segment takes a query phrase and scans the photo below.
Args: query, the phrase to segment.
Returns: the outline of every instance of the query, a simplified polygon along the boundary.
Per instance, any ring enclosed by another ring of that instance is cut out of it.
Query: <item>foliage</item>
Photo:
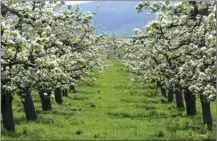
[[[173,3],[168,1],[166,2],[139,2],[134,8],[140,13],[145,8],[157,14],[157,18],[144,27],[144,31],[140,33],[139,29],[135,29],[135,35],[128,39],[129,40],[124,39],[123,42],[128,43],[123,50],[126,52],[125,63],[128,67],[130,71],[137,75],[141,79],[147,81],[160,81],[167,88],[175,88],[180,87],[188,89],[196,94],[202,94],[210,101],[214,100],[216,96],[216,56],[215,58],[216,50],[216,20],[215,16],[216,7],[214,2],[188,2],[186,1]]]
[[[103,35],[98,35],[92,34],[95,28],[93,24],[93,16],[97,13],[92,13],[88,11],[82,13],[78,6],[73,12],[67,9],[59,13],[53,12],[57,9],[65,4],[62,2],[35,2],[37,1],[29,2],[8,2],[4,1],[2,4],[1,40],[2,45],[1,48],[4,53],[1,60],[2,68],[2,85],[1,85],[3,94],[10,93],[29,87],[39,89],[51,89],[57,87],[61,87],[68,88],[68,85],[77,83],[77,81],[91,69],[97,69],[101,70],[104,66],[105,50],[103,46],[104,42]]]

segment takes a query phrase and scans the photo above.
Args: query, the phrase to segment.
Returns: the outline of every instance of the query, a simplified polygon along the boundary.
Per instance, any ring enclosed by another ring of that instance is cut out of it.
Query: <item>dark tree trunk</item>
[[[71,85],[70,87],[70,91],[71,89],[73,93],[76,93],[76,90],[74,85]]]
[[[167,97],[166,92],[165,86],[164,88],[163,85],[162,86],[161,81],[157,81],[157,88],[160,88],[161,92],[161,95],[165,97]]]
[[[183,108],[184,106],[183,99],[182,92],[180,88],[175,88],[175,89],[174,93],[175,91],[176,102],[177,108]]]
[[[51,110],[52,106],[51,108],[51,102],[50,98],[51,94],[51,90],[40,90],[39,94],[40,92],[40,96],[42,103],[42,110],[45,111]],[[47,95],[44,95],[44,93],[47,93]]]
[[[188,88],[186,88],[184,94],[186,106],[187,115],[189,116],[193,116],[196,115],[196,105],[195,101],[196,99],[195,95],[191,94],[193,93],[189,91]]]
[[[167,97],[166,92],[166,91],[165,87],[161,86],[160,88],[162,96]]]
[[[174,98],[173,90],[174,89],[170,88],[168,90],[168,102],[172,102]]]
[[[1,110],[3,122],[3,127],[8,131],[15,132],[15,127],[13,118],[12,105],[12,101],[13,99],[11,94],[2,94],[1,105]]]
[[[119,53],[118,55],[118,59],[121,59],[121,55]]]
[[[212,127],[212,119],[210,107],[210,102],[206,99],[207,98],[202,95],[200,95],[200,99],[202,108],[203,120],[204,124],[206,124],[209,130],[210,129],[211,131]]]
[[[68,90],[67,89],[63,89],[63,96],[68,96]]]
[[[55,100],[58,104],[62,104],[63,101],[62,100],[61,88],[56,88],[55,91]]]
[[[32,98],[31,94],[31,90],[30,88],[26,88],[26,90],[24,92],[26,93],[24,97],[24,101],[22,101],[22,102],[24,106],[24,110],[26,117],[27,120],[35,120],[37,119],[37,115],[36,114],[35,109]]]
[[[161,86],[161,82],[159,81],[158,80],[156,86],[157,84],[157,88],[160,88]]]

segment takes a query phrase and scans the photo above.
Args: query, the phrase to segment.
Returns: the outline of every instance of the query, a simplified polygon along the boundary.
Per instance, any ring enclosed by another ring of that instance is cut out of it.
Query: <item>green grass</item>
[[[23,111],[21,102],[17,96],[14,97],[13,106],[16,129],[16,133],[7,133],[2,127],[2,140],[7,139],[22,140],[26,139],[37,140],[41,139],[52,140],[66,139],[71,140],[82,140],[86,139],[93,140],[119,140],[117,139],[124,140],[128,139],[133,140],[177,140],[201,140],[216,139],[216,133],[215,129],[216,123],[216,106],[214,101],[211,105],[213,120],[213,130],[210,131],[205,128],[202,123],[201,106],[197,98],[197,116],[193,117],[187,117],[184,110],[177,110],[175,106],[175,102],[171,103],[163,103],[163,97],[159,96],[159,92],[155,89],[153,84],[139,84],[141,83],[131,81],[131,76],[125,71],[125,67],[115,60],[110,60],[111,67],[107,68],[103,73],[97,75],[96,85],[92,86],[83,85],[77,87],[78,93],[74,94],[70,92],[68,97],[63,98],[64,101],[62,105],[58,105],[52,98],[52,103],[53,111],[45,112],[41,111],[41,107],[39,95],[35,92],[33,94],[34,101],[38,117],[37,121],[27,122]]]

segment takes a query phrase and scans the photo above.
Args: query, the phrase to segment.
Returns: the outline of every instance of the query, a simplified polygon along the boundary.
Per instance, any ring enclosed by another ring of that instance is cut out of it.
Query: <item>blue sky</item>
[[[72,5],[82,3],[92,2],[90,1],[66,1],[65,0],[66,4]]]

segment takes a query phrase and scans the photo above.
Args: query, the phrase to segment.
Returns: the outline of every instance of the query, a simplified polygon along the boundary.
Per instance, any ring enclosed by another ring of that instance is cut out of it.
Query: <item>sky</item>
[[[84,3],[91,2],[89,1],[66,1],[65,0],[66,4],[74,5],[75,4]]]

